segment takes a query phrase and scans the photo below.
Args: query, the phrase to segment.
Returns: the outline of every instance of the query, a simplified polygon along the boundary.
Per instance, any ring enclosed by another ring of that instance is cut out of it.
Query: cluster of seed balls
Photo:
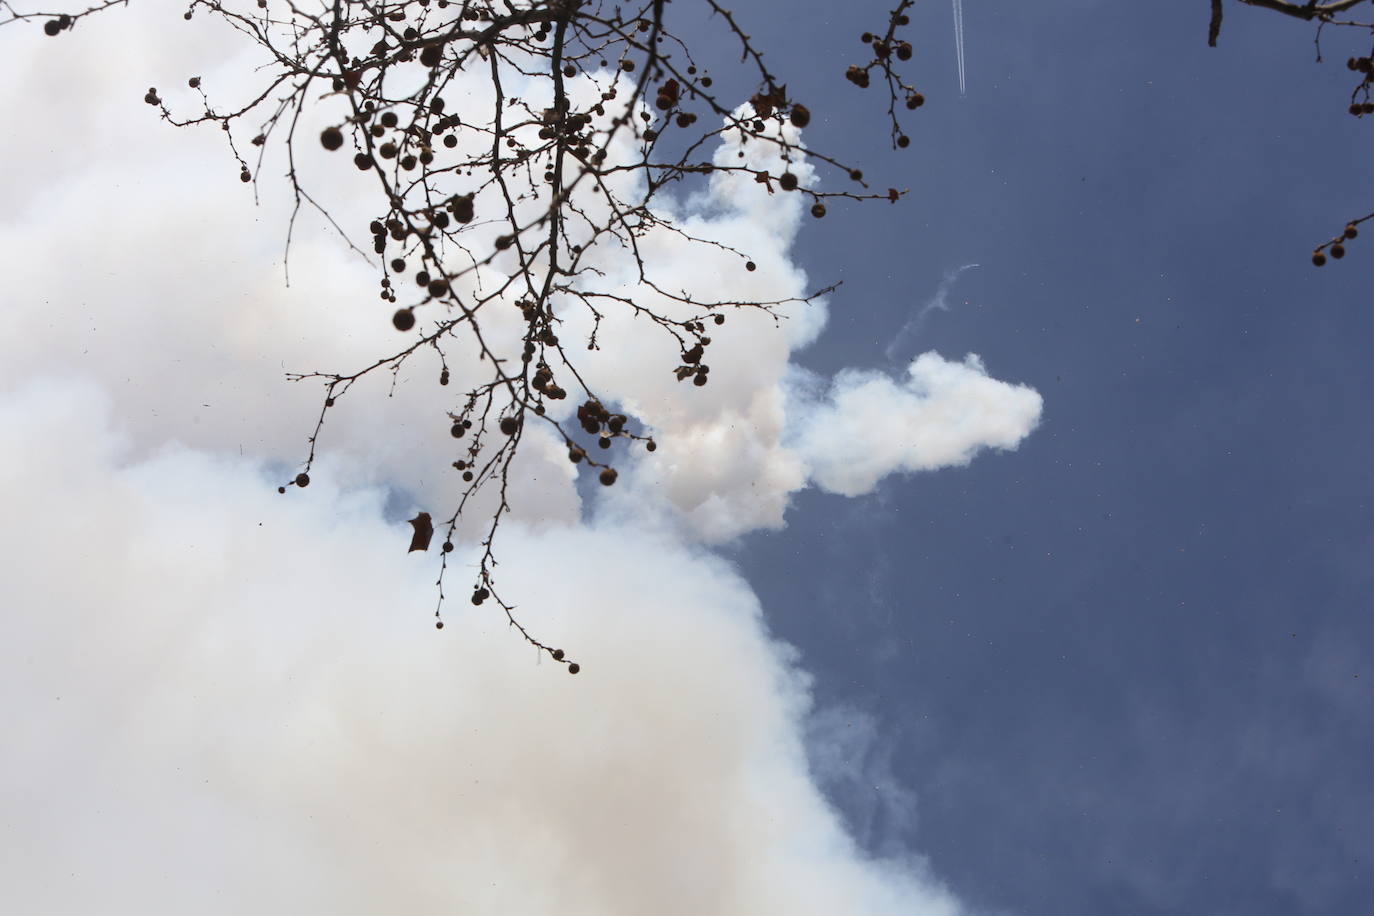
[[[71,15],[63,14],[44,23],[44,30],[45,34],[51,37],[56,36],[73,25],[73,20]]]
[[[865,32],[860,35],[860,42],[870,46],[874,57],[866,66],[851,65],[846,69],[845,78],[861,89],[869,88],[871,82],[870,71],[874,66],[887,66],[886,62],[894,57],[903,62],[910,60],[913,55],[913,48],[910,42],[892,40],[880,38],[869,32]],[[907,110],[914,110],[922,106],[925,101],[923,93],[912,91],[904,98]],[[906,14],[898,14],[893,19],[893,27],[909,25],[910,20]],[[899,147],[906,148],[910,143],[910,138],[903,134],[899,134],[896,142]]]
[[[1374,102],[1369,101],[1369,92],[1371,84],[1374,83],[1374,57],[1352,57],[1347,60],[1347,68],[1352,71],[1362,73],[1364,78],[1356,91],[1363,91],[1366,100],[1362,102],[1352,102],[1348,110],[1351,115],[1358,116],[1369,114],[1374,114]]]
[[[1341,236],[1324,247],[1330,254],[1332,258],[1339,259],[1343,258],[1346,252],[1343,241],[1353,239],[1358,236],[1358,229],[1353,223],[1346,226]],[[1316,267],[1324,266],[1327,262],[1327,257],[1323,248],[1319,248],[1312,253],[1312,262]]]

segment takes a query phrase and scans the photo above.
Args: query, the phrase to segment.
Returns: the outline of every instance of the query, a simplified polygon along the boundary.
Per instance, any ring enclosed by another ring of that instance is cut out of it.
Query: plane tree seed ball
[[[576,662],[568,663],[567,669],[569,674],[575,674],[579,673],[580,669],[580,665]]]
[[[617,472],[611,468],[605,468],[600,472],[599,479],[600,483],[605,486],[610,486],[614,484],[618,476]]]
[[[342,147],[344,140],[342,132],[336,127],[331,126],[325,129],[321,134],[321,142],[323,147],[327,150],[332,151],[337,150]]]
[[[294,482],[297,487],[303,488],[308,486],[310,482],[310,476],[306,473],[302,472],[295,477]]]
[[[405,332],[413,328],[415,324],[415,317],[411,308],[403,308],[397,310],[394,314],[392,319],[394,327],[399,331]]]
[[[845,78],[860,88],[868,88],[870,84],[870,78],[867,70],[852,64],[846,69]]]

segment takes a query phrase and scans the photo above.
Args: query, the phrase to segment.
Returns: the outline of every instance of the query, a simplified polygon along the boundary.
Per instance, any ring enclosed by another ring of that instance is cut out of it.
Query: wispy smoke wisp
[[[884,354],[889,363],[894,363],[923,327],[930,313],[934,311],[949,311],[948,296],[954,284],[966,271],[980,267],[978,263],[970,263],[948,270],[942,278],[934,295],[915,311],[893,337],[884,350]]]

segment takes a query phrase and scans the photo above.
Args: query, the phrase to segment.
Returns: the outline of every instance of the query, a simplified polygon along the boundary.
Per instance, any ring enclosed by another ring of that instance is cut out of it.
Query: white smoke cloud
[[[802,739],[809,689],[790,649],[770,639],[751,590],[728,565],[708,554],[635,530],[574,527],[508,532],[503,573],[520,593],[526,622],[576,655],[586,667],[575,677],[545,666],[484,609],[451,609],[442,634],[418,625],[416,611],[433,597],[418,558],[399,550],[405,533],[381,520],[379,491],[333,489],[324,473],[305,499],[282,500],[253,462],[174,447],[134,462],[98,385],[42,380],[0,401],[0,424],[28,448],[7,454],[0,483],[13,524],[3,534],[7,568],[0,677],[9,751],[0,761],[5,793],[0,883],[16,912],[76,913],[104,907],[151,912],[417,912],[630,914],[877,913],[954,914],[955,901],[920,872],[864,857],[811,780]]]
[[[877,371],[850,370],[838,374],[825,401],[808,412],[795,447],[806,458],[812,479],[825,490],[850,497],[870,492],[882,478],[893,472],[913,472],[967,464],[983,448],[1013,449],[1038,425],[1043,399],[1032,389],[991,379],[977,356],[969,355],[962,363],[950,362],[932,352],[920,355],[908,367],[906,379],[899,381]]]
[[[392,338],[373,272],[316,221],[297,227],[290,289],[281,285],[282,203],[271,190],[256,210],[215,132],[171,131],[137,100],[149,84],[180,73],[223,86],[252,55],[222,63],[223,35],[189,28],[168,42],[164,9],[117,10],[52,41],[6,29],[0,51],[17,83],[4,99],[6,122],[28,128],[0,133],[0,194],[15,205],[0,216],[6,275],[0,294],[0,423],[13,447],[0,456],[0,493],[12,523],[0,530],[8,573],[0,588],[0,710],[14,751],[0,759],[4,783],[0,885],[21,912],[86,912],[97,907],[163,912],[412,912],[623,914],[817,912],[954,914],[960,907],[913,858],[871,859],[856,846],[810,776],[803,739],[810,694],[794,652],[770,638],[749,585],[702,546],[783,521],[790,495],[810,483],[846,495],[869,491],[885,474],[965,463],[981,448],[1012,448],[1034,427],[1041,405],[1035,392],[988,378],[980,363],[922,355],[902,382],[871,371],[849,372],[800,397],[791,356],[823,330],[825,302],[728,311],[708,353],[712,383],[701,389],[673,380],[674,346],[625,314],[611,314],[583,365],[590,380],[644,422],[661,447],[630,462],[599,523],[584,524],[572,468],[554,437],[527,424],[512,519],[500,533],[501,585],[527,624],[585,664],[577,677],[543,667],[495,615],[460,600],[471,558],[459,548],[443,634],[422,623],[434,599],[432,558],[403,554],[409,531],[384,519],[387,493],[400,490],[433,512],[455,494],[437,360],[421,358],[339,402],[319,444],[325,459],[308,491],[274,492],[302,458],[321,392],[281,380],[287,370],[346,369],[369,363]],[[706,188],[671,205],[685,230],[746,252],[757,271],[726,250],[689,248],[667,232],[641,240],[661,286],[709,298],[786,299],[809,291],[788,249],[803,220],[802,198],[720,175]],[[328,156],[310,150],[315,172],[341,184],[340,216],[361,214]],[[719,154],[777,169],[766,148],[738,149],[729,138]],[[627,296],[650,296],[630,274],[610,277]],[[455,348],[456,392],[470,356]]]
[[[781,528],[791,495],[809,484],[849,496],[867,493],[886,475],[967,464],[982,448],[1014,449],[1038,425],[1043,401],[1033,389],[992,380],[974,354],[957,364],[927,352],[912,363],[907,380],[898,382],[873,369],[840,372],[826,400],[800,396],[801,389],[818,387],[815,378],[799,385],[791,354],[812,342],[824,328],[827,312],[824,298],[779,308],[779,321],[752,309],[731,315],[707,354],[715,370],[705,391],[688,388],[660,369],[671,362],[671,347],[656,351],[630,317],[610,321],[596,377],[652,429],[664,450],[638,467],[636,500],[664,498],[674,507],[691,536],[714,544],[758,528]],[[670,248],[650,255],[673,288],[759,299],[807,296],[805,273],[787,258],[802,219],[803,199],[799,194],[773,193],[749,178],[718,174],[705,193],[691,200],[686,221],[690,234],[716,238],[749,252],[761,266],[759,272],[744,271],[729,252],[693,250],[683,258],[665,233],[657,238]],[[742,148],[728,131],[716,163],[736,162],[741,151],[750,167],[776,174],[786,169],[798,174],[804,187],[815,179],[813,170],[804,162],[783,163],[776,149],[756,143]],[[947,277],[934,304],[940,306],[955,276]]]

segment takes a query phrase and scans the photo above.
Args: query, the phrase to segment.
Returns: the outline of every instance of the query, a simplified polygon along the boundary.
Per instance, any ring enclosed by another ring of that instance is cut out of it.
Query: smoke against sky
[[[812,479],[825,490],[852,497],[871,491],[883,477],[895,471],[913,472],[967,464],[982,448],[1014,449],[1035,426],[1041,415],[1042,398],[1035,390],[990,379],[978,357],[971,355],[962,363],[950,362],[933,353],[924,353],[909,365],[906,379],[899,381],[874,370],[848,370],[836,375],[828,401],[809,415],[797,448],[809,461]]]
[[[1,709],[17,751],[0,762],[7,786],[1,883],[24,912],[84,912],[110,903],[150,912],[421,912],[621,914],[885,913],[954,914],[961,908],[909,849],[876,860],[857,845],[813,777],[805,746],[810,684],[796,653],[771,637],[751,587],[707,546],[783,522],[790,496],[809,484],[844,494],[864,493],[886,475],[967,463],[982,448],[1013,449],[1037,425],[1042,401],[1032,389],[991,379],[978,359],[921,354],[902,377],[867,368],[803,382],[790,356],[822,332],[824,304],[791,308],[780,328],[763,315],[732,314],[713,347],[713,383],[702,390],[676,384],[632,322],[608,322],[588,374],[651,427],[662,447],[586,513],[558,444],[530,433],[514,517],[499,540],[502,584],[528,626],[584,662],[575,679],[537,659],[495,614],[454,602],[443,634],[429,628],[434,563],[403,551],[409,534],[383,510],[393,491],[436,506],[454,486],[444,478],[445,404],[429,399],[427,370],[402,373],[393,398],[378,383],[334,416],[311,488],[278,497],[274,488],[301,457],[318,391],[282,381],[284,370],[346,367],[374,357],[391,333],[367,268],[324,231],[300,233],[292,251],[292,288],[281,286],[281,201],[253,210],[214,137],[157,126],[132,91],[150,82],[124,63],[175,74],[212,58],[210,37],[161,42],[154,12],[131,10],[74,33],[57,49],[4,35],[11,68],[28,82],[7,104],[15,122],[53,126],[53,101],[101,157],[63,156],[61,173],[7,172],[0,189],[20,205],[0,222],[0,242],[12,256],[0,326],[0,421],[20,447],[0,457],[0,493],[22,526],[7,526]],[[806,292],[807,279],[788,251],[801,222],[798,200],[724,182],[676,205],[691,229],[748,249],[760,267],[744,281],[784,298]],[[647,239],[646,256],[685,283],[725,283],[715,265],[686,262],[667,235]],[[40,162],[52,131],[35,128],[0,140],[5,161]]]
[[[644,532],[583,526],[535,534],[512,529],[504,554],[530,622],[555,641],[583,647],[588,668],[575,679],[546,664],[487,613],[455,614],[442,636],[421,623],[431,595],[425,558],[403,553],[400,526],[383,522],[379,490],[335,490],[324,472],[311,500],[282,500],[254,463],[168,446],[150,459],[129,462],[129,441],[112,428],[107,399],[91,384],[42,380],[5,398],[0,420],[31,448],[4,462],[4,489],[13,513],[32,522],[2,545],[11,561],[2,655],[6,720],[14,751],[0,764],[7,786],[4,882],[9,900],[29,912],[81,912],[113,899],[143,911],[373,913],[398,906],[412,912],[747,913],[783,907],[792,912],[956,913],[953,902],[909,862],[873,862],[860,853],[809,777],[800,724],[808,712],[807,684],[788,648],[770,640],[750,588],[720,559]]]

